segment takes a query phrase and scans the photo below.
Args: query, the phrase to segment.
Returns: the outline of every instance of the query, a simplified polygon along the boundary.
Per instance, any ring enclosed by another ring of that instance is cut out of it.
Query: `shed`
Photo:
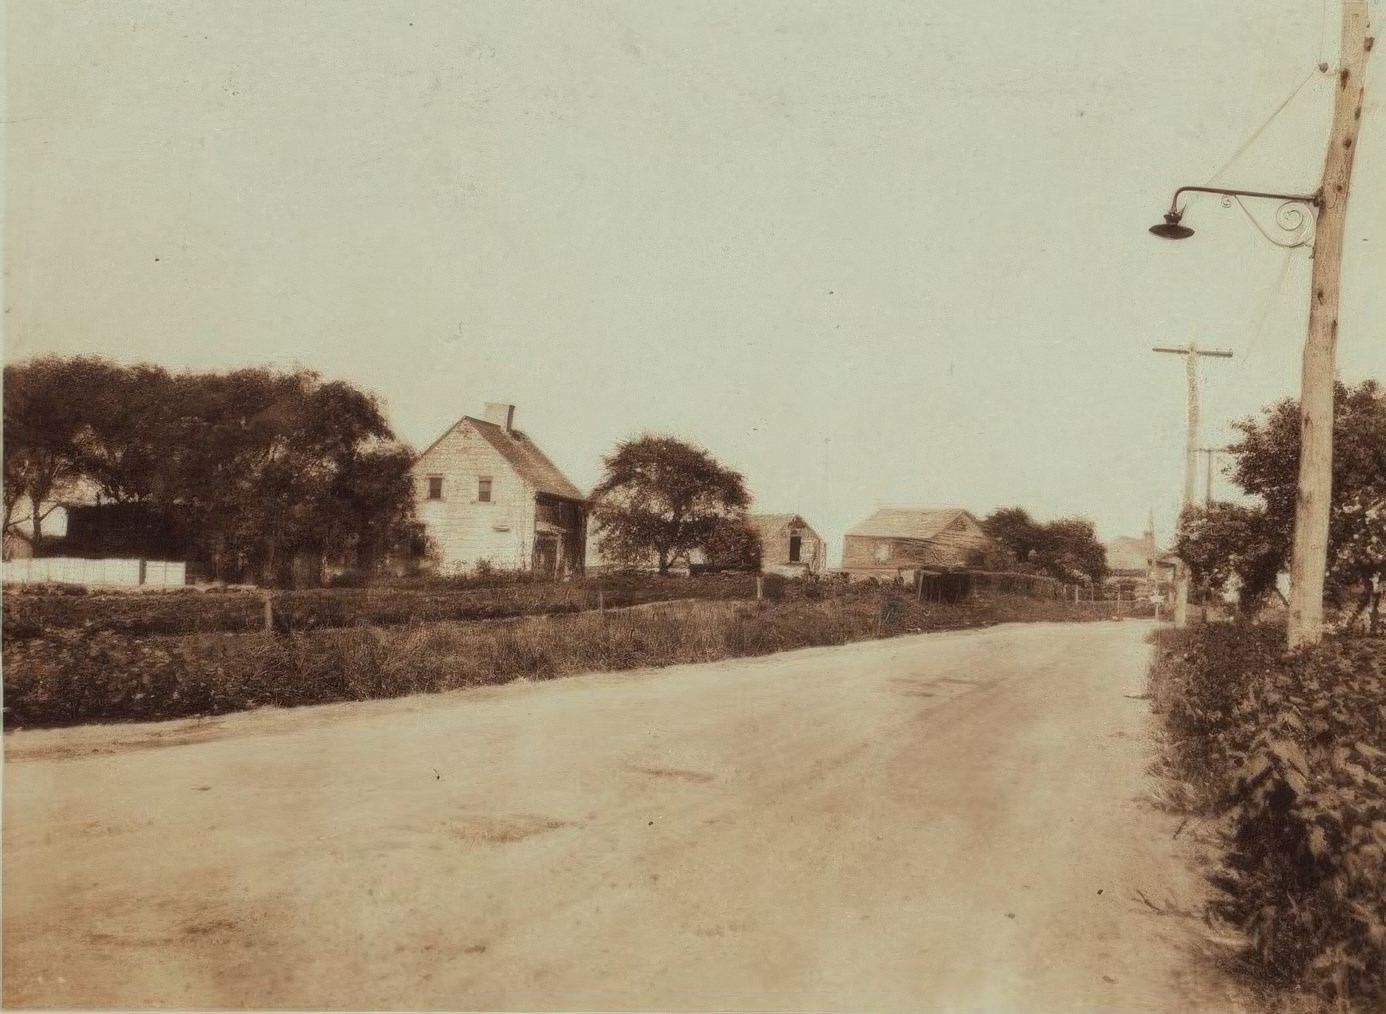
[[[820,535],[798,514],[751,514],[747,519],[760,535],[762,552],[761,567],[763,572],[787,576],[814,575],[821,574],[826,566],[827,545]]]

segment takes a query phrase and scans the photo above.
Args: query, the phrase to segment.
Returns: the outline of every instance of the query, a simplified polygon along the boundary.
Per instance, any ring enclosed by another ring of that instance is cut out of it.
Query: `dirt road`
[[[745,661],[510,686],[437,697],[241,715],[211,721],[9,734],[6,738],[4,817],[4,982],[6,1006],[543,1009],[765,1009],[1111,1011],[1238,1010],[1237,1000],[1189,952],[1199,924],[1144,904],[1191,906],[1199,889],[1171,819],[1146,805],[1149,717],[1143,693],[1147,623],[1017,626],[906,638]]]

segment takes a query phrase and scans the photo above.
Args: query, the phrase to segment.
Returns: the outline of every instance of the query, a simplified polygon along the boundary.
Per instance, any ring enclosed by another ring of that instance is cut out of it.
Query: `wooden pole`
[[[264,631],[268,634],[272,634],[274,629],[273,622],[272,599],[272,592],[267,590],[264,596],[263,603],[263,613]]]
[[[1192,341],[1185,347],[1154,347],[1155,352],[1179,354],[1186,357],[1187,418],[1184,481],[1181,502],[1181,512],[1195,502],[1200,416],[1199,372],[1198,365],[1199,357],[1231,358],[1232,354],[1229,350],[1201,350]],[[1189,576],[1187,567],[1181,562],[1176,570],[1176,589],[1174,623],[1176,627],[1186,626],[1189,592]]]
[[[763,598],[763,575],[758,574],[756,578],[756,600],[760,602]]]
[[[1344,0],[1340,55],[1331,128],[1319,192],[1320,202],[1314,239],[1308,331],[1303,352],[1302,373],[1299,475],[1290,571],[1290,591],[1287,642],[1290,650],[1320,642],[1323,631],[1323,597],[1331,500],[1334,381],[1341,266],[1348,199],[1364,100],[1366,59],[1373,42],[1369,34],[1368,0]]]

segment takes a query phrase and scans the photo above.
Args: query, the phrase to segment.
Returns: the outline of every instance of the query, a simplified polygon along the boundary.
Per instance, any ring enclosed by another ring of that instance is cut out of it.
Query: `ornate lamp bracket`
[[[1179,205],[1180,195],[1190,192],[1220,194],[1222,206],[1230,208],[1235,202],[1264,238],[1276,245],[1287,249],[1312,245],[1317,209],[1322,205],[1321,194],[1282,194],[1214,187],[1184,186],[1175,190],[1169,210],[1164,216],[1164,222],[1151,228],[1152,233],[1167,239],[1182,239],[1193,235],[1193,230],[1181,224],[1185,209]],[[1242,198],[1281,201],[1270,221],[1281,236],[1271,232],[1267,227],[1247,206]]]

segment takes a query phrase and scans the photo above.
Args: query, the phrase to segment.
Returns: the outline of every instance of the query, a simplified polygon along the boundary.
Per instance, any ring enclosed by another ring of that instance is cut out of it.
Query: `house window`
[[[478,481],[478,491],[477,496],[478,502],[491,502],[492,498],[492,477],[480,477]]]
[[[789,540],[789,562],[793,563],[797,563],[801,561],[802,536],[796,534],[792,534]]]
[[[879,562],[885,562],[889,560],[890,556],[890,544],[882,542],[878,544],[875,551],[875,559]]]
[[[443,476],[428,476],[428,487],[427,498],[430,500],[443,500]]]

